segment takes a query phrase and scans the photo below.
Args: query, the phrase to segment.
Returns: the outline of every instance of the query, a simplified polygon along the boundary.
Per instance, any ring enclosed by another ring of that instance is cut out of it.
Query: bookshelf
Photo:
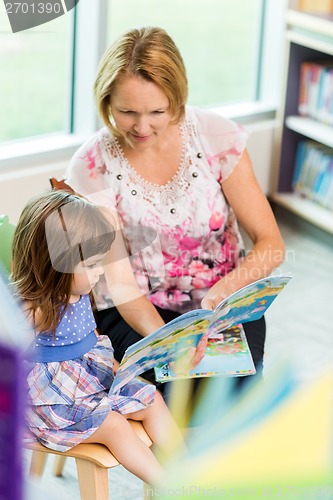
[[[285,67],[283,80],[282,99],[283,104],[279,112],[278,121],[278,126],[275,144],[274,186],[270,198],[274,202],[333,235],[333,211],[324,207],[313,201],[305,198],[293,191],[292,184],[297,147],[300,141],[313,140],[332,149],[333,155],[333,127],[308,117],[300,116],[298,112],[300,73],[301,64],[306,61],[316,61],[321,62],[333,60],[333,14],[303,12],[295,9],[289,9],[286,14],[285,57]]]

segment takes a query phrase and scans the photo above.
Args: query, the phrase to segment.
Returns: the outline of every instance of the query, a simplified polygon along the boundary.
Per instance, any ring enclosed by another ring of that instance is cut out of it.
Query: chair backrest
[[[3,270],[9,274],[10,270],[11,260],[11,256],[12,244],[15,228],[15,226],[9,223],[9,219],[7,215],[0,215],[0,261],[2,265]]]
[[[51,177],[49,180],[53,191],[54,190],[62,190],[66,191],[70,193],[74,193],[74,190],[68,185],[64,179],[59,180],[54,177]]]

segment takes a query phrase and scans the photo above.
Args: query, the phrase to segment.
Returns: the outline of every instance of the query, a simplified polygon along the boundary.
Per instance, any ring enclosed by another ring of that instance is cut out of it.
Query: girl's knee
[[[129,425],[125,417],[121,414],[115,411],[111,410],[106,419],[104,422],[105,425],[109,427],[110,430],[116,431],[116,430],[124,427]]]
[[[162,395],[159,391],[156,391],[153,406],[154,407],[156,411],[163,412],[165,413],[169,411],[164,399]]]

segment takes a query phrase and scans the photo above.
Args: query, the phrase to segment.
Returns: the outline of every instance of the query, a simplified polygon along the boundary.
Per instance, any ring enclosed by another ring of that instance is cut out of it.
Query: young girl
[[[27,412],[28,424],[32,432],[41,443],[52,449],[65,451],[82,442],[105,444],[124,467],[147,483],[157,483],[162,476],[162,468],[149,447],[140,440],[132,429],[127,419],[140,420],[152,441],[162,448],[169,444],[170,432],[180,440],[180,434],[161,396],[154,386],[135,379],[116,394],[109,393],[114,378],[113,365],[113,349],[107,336],[98,336],[90,302],[89,293],[104,272],[102,264],[109,253],[114,237],[114,230],[106,216],[93,204],[81,197],[60,191],[54,191],[36,196],[24,208],[15,232],[13,244],[13,264],[12,279],[36,335],[33,348],[29,354],[32,366],[28,376],[28,388],[29,408]]]

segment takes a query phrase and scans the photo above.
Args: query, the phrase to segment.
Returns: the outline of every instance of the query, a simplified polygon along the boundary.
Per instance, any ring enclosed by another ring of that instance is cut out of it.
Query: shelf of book
[[[288,116],[285,121],[285,124],[287,128],[316,141],[329,147],[333,148],[333,126],[330,126],[313,119],[307,117],[295,116]]]
[[[304,198],[297,193],[287,192],[278,192],[270,195],[270,199],[274,202],[306,220],[311,223],[331,234],[333,234],[333,212],[308,199]]]
[[[285,39],[286,44],[285,63],[285,70],[282,88],[282,104],[277,117],[279,124],[276,134],[276,148],[274,156],[274,182],[270,199],[281,206],[333,235],[333,213],[329,202],[329,208],[325,208],[325,203],[314,200],[311,192],[308,200],[301,194],[292,191],[295,187],[295,166],[300,143],[309,140],[315,141],[319,147],[331,148],[333,155],[333,125],[328,125],[332,117],[330,98],[327,92],[329,78],[328,74],[333,66],[333,14],[301,12],[294,9],[289,9],[286,14]],[[321,75],[321,80],[311,80],[311,87],[301,87],[301,82],[307,82],[301,70],[308,71],[309,66],[303,65],[311,63],[311,72],[316,66],[317,75]],[[313,173],[323,170],[319,168],[312,169]],[[301,103],[304,109],[300,109]]]
[[[333,49],[332,42],[333,38],[324,37],[317,36],[315,37],[311,36],[308,32],[299,32],[291,30],[287,32],[286,38],[289,42],[297,44],[297,45],[324,53],[324,54],[333,55]]]

